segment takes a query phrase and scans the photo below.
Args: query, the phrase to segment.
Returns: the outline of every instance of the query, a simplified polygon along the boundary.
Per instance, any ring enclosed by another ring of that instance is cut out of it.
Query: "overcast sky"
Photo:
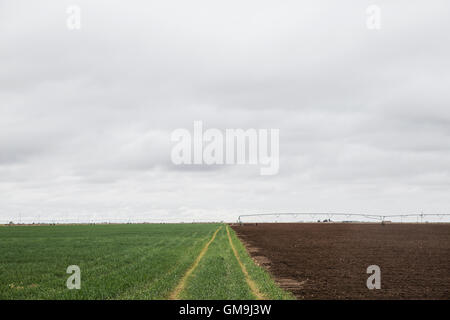
[[[296,1],[237,0],[147,1],[43,1],[0,0],[0,220],[35,219],[101,219],[234,220],[241,213],[282,211],[334,211],[384,213],[429,212],[450,213],[450,6],[449,0]],[[206,128],[280,129],[280,169],[278,175],[261,176],[257,166],[174,166],[170,160],[171,132],[178,128],[192,129],[194,120],[201,120]],[[368,30],[366,8],[375,3],[381,10],[381,30]],[[70,4],[81,7],[81,30],[67,29],[67,8]]]

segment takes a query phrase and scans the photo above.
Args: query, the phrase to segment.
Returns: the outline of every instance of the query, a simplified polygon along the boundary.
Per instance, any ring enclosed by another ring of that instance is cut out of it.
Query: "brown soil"
[[[289,224],[279,223],[277,224],[237,225],[232,227],[244,243],[255,262],[269,270],[281,287],[291,292],[299,299],[450,299],[450,224],[385,224],[323,223],[297,223]],[[381,290],[369,290],[366,285],[367,278],[371,275],[366,272],[368,265],[378,265],[381,270]]]

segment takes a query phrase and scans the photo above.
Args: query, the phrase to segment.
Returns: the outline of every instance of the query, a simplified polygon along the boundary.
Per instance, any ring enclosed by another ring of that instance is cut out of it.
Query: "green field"
[[[182,288],[176,298],[183,299],[253,299],[258,298],[250,288],[242,269],[230,245],[225,225],[213,224],[129,224],[123,225],[15,226],[0,226],[0,299],[166,299],[173,298],[173,292],[183,282]],[[254,264],[242,244],[230,228],[231,239],[241,261],[248,273],[249,279],[255,283],[258,291],[267,299],[290,299],[294,297],[277,287],[269,275],[262,269]],[[69,265],[78,265],[81,270],[81,290],[67,290],[66,281],[70,275],[65,272]],[[206,251],[205,247],[219,228],[220,229]],[[193,269],[193,265],[203,250],[205,253]],[[189,276],[185,275],[191,269]]]

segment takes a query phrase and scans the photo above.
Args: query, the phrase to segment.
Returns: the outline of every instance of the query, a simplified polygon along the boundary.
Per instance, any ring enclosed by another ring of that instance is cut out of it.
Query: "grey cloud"
[[[195,216],[234,217],[234,212],[250,210],[359,210],[370,207],[383,211],[420,208],[432,210],[448,208],[449,161],[450,95],[447,88],[450,78],[450,48],[444,31],[449,29],[449,2],[443,0],[382,2],[382,30],[370,32],[365,26],[365,10],[370,1],[261,1],[155,1],[109,2],[76,1],[82,10],[82,30],[69,32],[66,27],[66,9],[72,1],[7,1],[0,2],[0,195],[0,220],[27,210],[32,217],[37,206],[42,214],[73,217],[78,212],[88,215],[96,212],[105,217],[140,214],[180,218]],[[207,128],[280,128],[280,174],[272,177],[259,177],[257,168],[242,166],[207,166],[175,167],[170,160],[170,133],[179,127],[191,130],[194,120],[202,120]]]

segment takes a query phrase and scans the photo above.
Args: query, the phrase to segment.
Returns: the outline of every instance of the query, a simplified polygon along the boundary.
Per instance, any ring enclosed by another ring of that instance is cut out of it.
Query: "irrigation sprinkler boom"
[[[402,219],[408,217],[415,217],[420,218],[423,222],[423,218],[429,216],[439,217],[441,220],[443,216],[444,217],[450,217],[450,214],[426,214],[422,213],[416,214],[379,214],[347,213],[337,213],[323,212],[325,213],[313,212],[315,213],[310,212],[306,213],[305,212],[301,213],[270,213],[248,214],[243,214],[238,216],[238,223],[242,223],[242,217],[272,216],[294,216],[296,217],[300,215],[309,216],[322,216],[320,215],[326,216],[330,218],[333,216],[358,217],[362,217],[368,219],[374,219],[383,222],[388,218],[400,218]]]

